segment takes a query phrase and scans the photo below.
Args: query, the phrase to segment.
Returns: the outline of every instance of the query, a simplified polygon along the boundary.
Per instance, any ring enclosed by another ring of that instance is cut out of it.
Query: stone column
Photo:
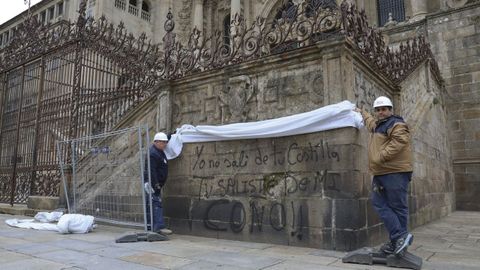
[[[410,0],[412,11],[412,16],[411,21],[417,21],[422,19],[425,18],[425,17],[427,13],[427,0],[412,0],[411,2]]]
[[[197,29],[203,33],[203,16],[204,18],[203,11],[203,0],[195,0],[194,3],[194,17],[193,24]]]

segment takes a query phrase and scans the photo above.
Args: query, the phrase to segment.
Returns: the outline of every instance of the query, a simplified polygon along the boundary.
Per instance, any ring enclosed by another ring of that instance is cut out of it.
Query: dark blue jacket
[[[383,120],[379,120],[376,122],[376,126],[374,132],[379,133],[381,133],[387,136],[388,135],[388,131],[397,123],[405,123],[404,119],[402,117],[395,115],[393,115]]]
[[[150,163],[150,167],[151,183],[156,193],[160,193],[161,186],[162,188],[166,182],[168,174],[168,161],[164,151],[157,149],[153,144],[149,149]],[[146,181],[148,181],[148,174],[145,170],[144,176]]]

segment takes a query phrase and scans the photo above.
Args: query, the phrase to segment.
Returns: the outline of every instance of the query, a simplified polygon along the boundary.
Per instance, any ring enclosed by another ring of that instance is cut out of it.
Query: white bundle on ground
[[[35,220],[41,222],[45,223],[50,222],[57,222],[63,214],[63,212],[59,212],[53,211],[55,212],[38,212],[34,217]]]
[[[183,143],[189,143],[219,141],[279,137],[310,133],[340,128],[347,127],[361,128],[363,119],[360,114],[353,111],[355,105],[347,100],[339,103],[326,106],[320,108],[312,111],[273,119],[254,122],[238,123],[219,126],[212,126],[202,125],[196,126],[188,125],[184,125],[176,130],[176,134],[173,134],[171,139],[167,145],[165,152],[168,159],[176,158],[181,152],[183,147]]]
[[[9,219],[5,221],[7,225],[14,227],[29,229],[43,230],[50,231],[56,231],[63,234],[70,233],[87,233],[93,230],[94,226],[94,217],[89,215],[73,214],[65,214],[64,216],[62,212],[38,212],[34,219]],[[50,223],[55,221],[58,221],[58,223]]]
[[[94,222],[94,217],[89,215],[73,214],[67,214],[62,216],[58,222],[57,226],[59,232],[64,234],[69,233],[87,233],[93,230]]]

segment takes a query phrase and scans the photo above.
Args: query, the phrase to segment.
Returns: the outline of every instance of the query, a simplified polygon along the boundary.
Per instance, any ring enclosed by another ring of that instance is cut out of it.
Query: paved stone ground
[[[27,218],[25,217],[0,214],[0,270],[41,269],[120,269],[124,270],[137,269],[205,269],[209,270],[220,269],[257,269],[280,270],[313,269],[317,270],[362,269],[391,269],[384,266],[376,266],[344,264],[340,260],[345,253],[333,251],[258,243],[232,241],[173,234],[170,241],[160,242],[144,242],[117,244],[113,241],[125,232],[126,229],[100,225],[92,233],[80,235],[63,235],[53,232],[46,232],[13,228],[6,225],[4,221],[10,218]],[[446,218],[414,230],[415,240],[410,249],[412,253],[422,257],[424,261],[423,269],[444,269],[467,270],[480,269],[480,212],[455,212]]]

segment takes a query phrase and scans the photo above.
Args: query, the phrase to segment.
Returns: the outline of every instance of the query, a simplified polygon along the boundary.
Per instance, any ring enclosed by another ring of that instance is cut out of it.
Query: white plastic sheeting
[[[87,233],[93,230],[94,226],[94,217],[89,215],[73,214],[65,214],[64,216],[62,212],[40,212],[32,219],[9,219],[5,221],[9,226],[28,229],[44,230],[51,231],[56,231],[63,234],[70,233]],[[57,221],[59,223],[50,223]]]
[[[35,220],[41,222],[45,223],[46,222],[57,222],[63,214],[63,212],[53,211],[55,212],[38,212],[34,217]]]
[[[165,153],[168,159],[173,159],[180,155],[183,147],[183,143],[192,143],[218,141],[248,139],[279,137],[310,133],[340,128],[347,127],[361,128],[363,126],[361,114],[353,111],[355,105],[347,100],[339,103],[326,106],[312,111],[279,118],[254,122],[238,123],[219,126],[199,125],[200,126],[184,125],[177,129],[175,134],[173,134],[165,150]]]
[[[59,232],[64,234],[71,233],[87,233],[93,230],[94,226],[94,217],[90,215],[74,214],[67,214],[62,216],[58,222],[57,226]]]
[[[5,223],[12,227],[14,227],[28,229],[42,230],[49,231],[58,231],[58,228],[56,224],[50,223],[46,223],[38,222],[33,219],[9,219],[5,221]]]

